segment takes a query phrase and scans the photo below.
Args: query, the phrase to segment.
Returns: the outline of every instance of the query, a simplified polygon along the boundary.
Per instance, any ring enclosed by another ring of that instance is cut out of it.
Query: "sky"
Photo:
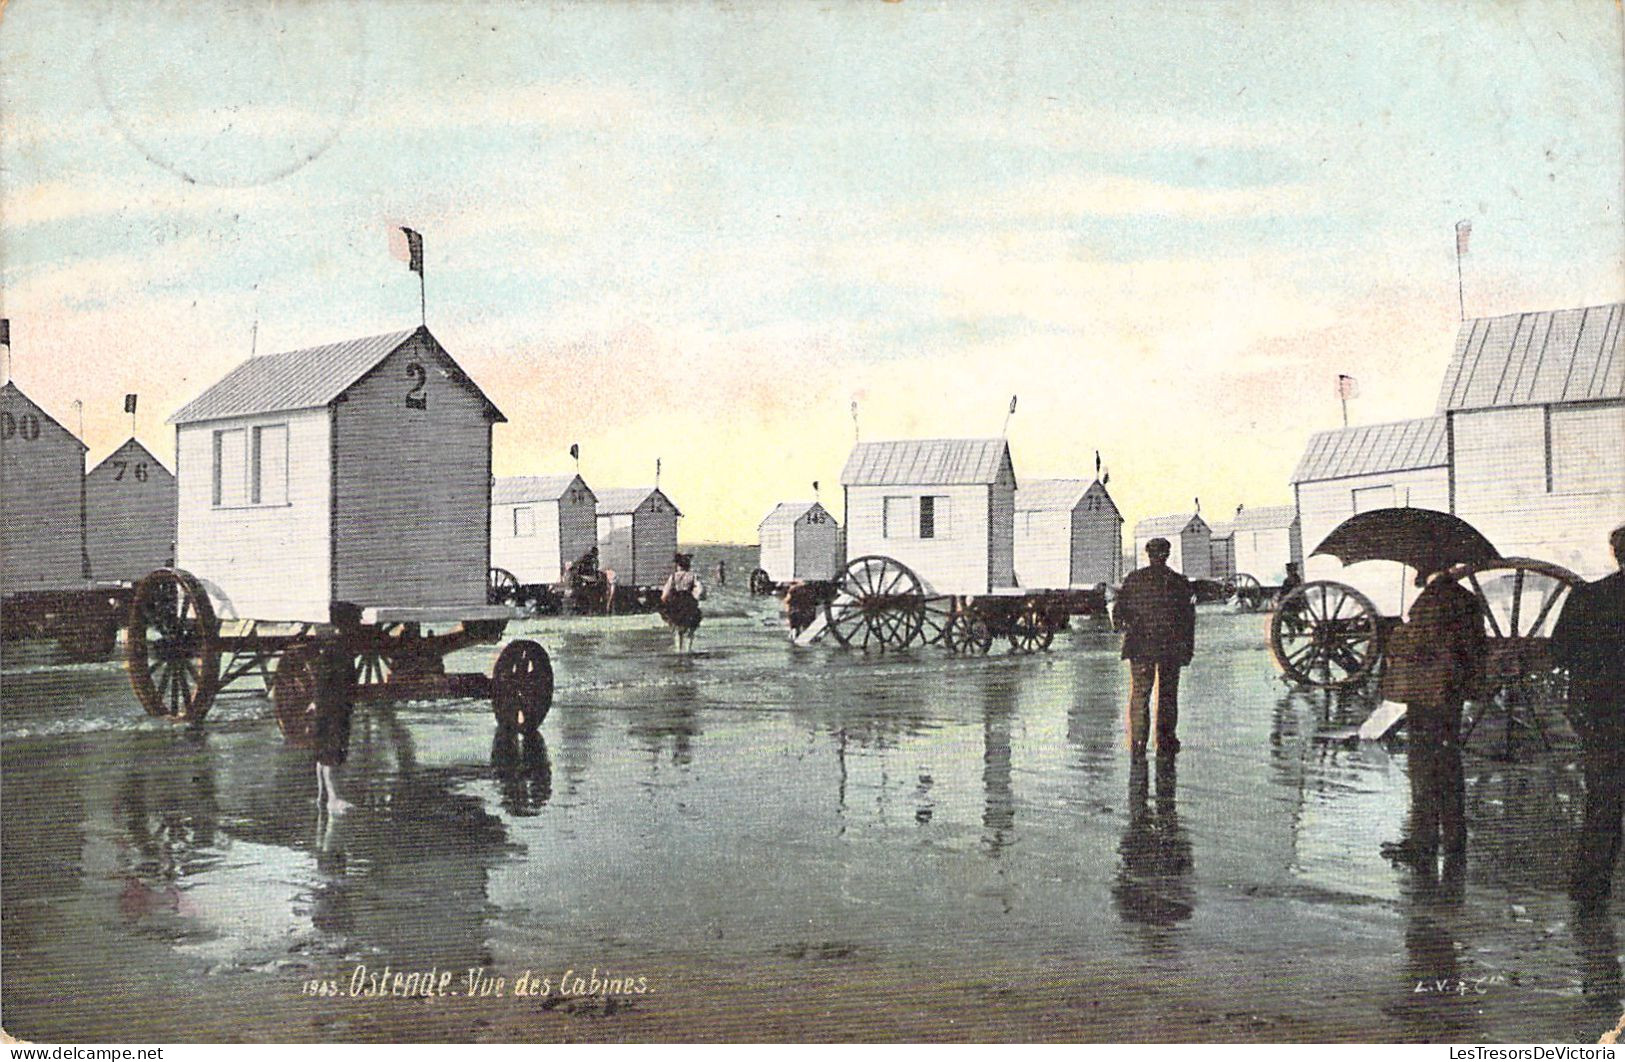
[[[1472,222],[1461,283],[1468,317],[1625,300],[1625,74],[1621,6],[1608,0],[934,3],[869,0],[742,3],[123,2],[12,0],[0,7],[0,315],[11,320],[13,380],[66,426],[82,430],[95,462],[130,435],[122,395],[139,392],[138,434],[165,461],[174,451],[167,416],[247,357],[417,325],[420,290],[390,232],[402,224],[423,232],[428,327],[509,418],[495,433],[496,474],[566,472],[574,442],[591,485],[660,484],[685,513],[684,540],[755,542],[755,524],[779,501],[820,496],[839,513],[839,472],[855,438],[1008,436],[1018,477],[1091,476],[1099,450],[1126,518],[1291,502],[1290,476],[1310,433],[1340,425],[1336,375],[1356,377],[1351,424],[1431,414],[1459,320],[1455,223]]]

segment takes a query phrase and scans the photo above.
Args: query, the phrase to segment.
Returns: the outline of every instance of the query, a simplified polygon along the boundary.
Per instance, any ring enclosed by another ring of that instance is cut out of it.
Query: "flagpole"
[[[1348,425],[1347,399],[1346,395],[1340,397],[1342,412],[1342,426],[1346,429]]]
[[[1466,248],[1466,241],[1470,238],[1471,224],[1470,219],[1462,219],[1456,223],[1455,229],[1456,241],[1455,245],[1458,280],[1458,316],[1459,321],[1465,321],[1464,290],[1462,261]]]

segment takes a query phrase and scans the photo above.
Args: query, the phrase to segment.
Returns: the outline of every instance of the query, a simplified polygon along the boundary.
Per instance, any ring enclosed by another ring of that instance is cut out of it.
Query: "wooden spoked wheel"
[[[1381,646],[1378,611],[1370,599],[1352,587],[1333,581],[1319,580],[1302,584],[1282,599],[1271,619],[1270,644],[1275,660],[1286,676],[1298,683],[1322,688],[1350,686],[1370,676],[1380,658]]]
[[[1054,631],[1042,609],[1036,601],[1028,601],[1023,603],[1013,617],[1009,635],[1009,639],[1012,651],[1023,654],[1030,654],[1047,650],[1053,641]]]
[[[918,641],[924,645],[935,645],[943,643],[955,612],[954,599],[950,597],[925,597],[920,600],[918,611],[919,619],[919,628]]]
[[[491,690],[492,707],[498,726],[504,730],[534,733],[539,729],[551,706],[554,689],[554,674],[547,651],[534,641],[518,640],[507,645],[499,656],[493,671]]]
[[[131,602],[125,660],[136,696],[149,715],[194,723],[201,721],[212,704],[219,687],[220,669],[219,626],[208,597],[193,575],[178,569],[160,569],[149,574],[137,587]]]
[[[989,652],[994,637],[986,621],[972,610],[962,609],[953,613],[942,635],[942,644],[955,655],[984,655]]]
[[[1484,619],[1487,638],[1484,682],[1479,692],[1483,700],[1500,695],[1532,706],[1543,701],[1561,701],[1565,686],[1549,654],[1548,640],[1570,592],[1584,580],[1560,565],[1524,558],[1504,558],[1453,570],[1451,574],[1477,597]]]
[[[1238,573],[1231,579],[1231,585],[1233,597],[1239,610],[1249,612],[1259,611],[1264,605],[1266,598],[1259,580],[1248,573]]]
[[[314,644],[305,643],[291,646],[282,653],[273,677],[271,695],[275,717],[286,742],[294,747],[307,748],[314,746],[317,708],[319,651]]]
[[[395,669],[395,662],[382,647],[371,646],[358,653],[355,659],[356,681],[359,686],[380,686],[388,683]]]
[[[865,650],[896,650],[905,648],[921,636],[924,620],[924,585],[911,570],[897,561],[882,556],[863,556],[850,561],[837,577],[833,596],[825,605],[829,630],[841,645]]]
[[[774,584],[768,573],[763,568],[755,568],[749,576],[749,592],[754,596],[765,596],[772,593]]]
[[[488,570],[487,603],[491,605],[517,604],[519,595],[519,583],[517,577],[508,570],[498,567],[493,567]]]

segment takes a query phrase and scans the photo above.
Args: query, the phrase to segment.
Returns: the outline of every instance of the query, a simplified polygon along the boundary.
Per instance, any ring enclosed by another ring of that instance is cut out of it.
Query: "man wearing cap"
[[[1159,756],[1172,755],[1180,747],[1176,736],[1179,672],[1193,657],[1195,616],[1192,584],[1166,564],[1172,548],[1165,538],[1153,538],[1145,545],[1149,566],[1126,575],[1113,612],[1114,628],[1124,633],[1122,657],[1130,662],[1131,686],[1127,717],[1128,742],[1132,758],[1143,759],[1148,741],[1152,685],[1157,687],[1156,745]]]

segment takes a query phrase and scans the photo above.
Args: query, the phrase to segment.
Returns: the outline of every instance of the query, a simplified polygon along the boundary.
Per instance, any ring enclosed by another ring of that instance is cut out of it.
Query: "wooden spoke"
[[[1313,686],[1346,686],[1362,680],[1374,669],[1378,657],[1376,608],[1363,594],[1345,585],[1327,581],[1314,581],[1297,587],[1281,601],[1271,619],[1270,646],[1278,665],[1291,681]]]
[[[137,586],[131,602],[125,661],[138,699],[148,714],[191,723],[200,722],[212,704],[220,682],[220,630],[206,593],[192,575],[177,569],[161,569],[152,573]]]

